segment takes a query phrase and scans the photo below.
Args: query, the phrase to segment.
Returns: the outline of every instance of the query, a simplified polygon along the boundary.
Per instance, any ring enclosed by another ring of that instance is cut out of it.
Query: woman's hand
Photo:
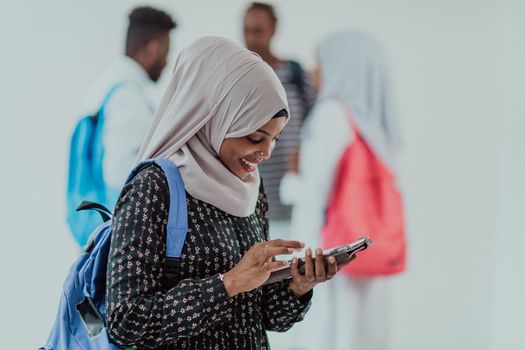
[[[301,274],[298,267],[298,259],[294,256],[291,266],[291,271],[292,279],[290,282],[289,287],[296,296],[296,297],[300,297],[307,293],[318,284],[332,279],[338,271],[347,265],[356,258],[356,254],[348,261],[338,266],[334,257],[329,257],[327,266],[325,268],[323,252],[319,247],[316,251],[315,262],[312,255],[312,251],[309,247],[305,253],[305,266],[304,274]]]
[[[292,253],[294,250],[304,248],[303,242],[277,239],[254,244],[246,253],[235,267],[223,275],[223,281],[227,294],[231,297],[239,293],[253,290],[263,284],[269,277],[272,272],[287,265],[287,261],[272,261],[272,258],[277,255],[288,254]]]

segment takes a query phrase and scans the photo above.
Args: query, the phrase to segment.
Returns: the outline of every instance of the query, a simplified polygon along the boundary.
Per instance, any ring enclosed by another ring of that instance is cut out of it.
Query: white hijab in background
[[[321,100],[325,98],[336,97],[343,101],[351,111],[353,119],[365,139],[380,158],[395,172],[396,168],[396,158],[399,148],[399,138],[393,104],[390,94],[389,80],[387,72],[384,52],[378,42],[372,37],[364,33],[348,31],[334,34],[322,41],[318,48],[318,56],[322,77],[321,88],[317,99]]]
[[[284,89],[274,72],[259,56],[238,46],[226,39],[214,37],[206,37],[198,40],[182,51],[177,59],[171,80],[139,152],[138,161],[158,157],[169,158],[180,170],[186,189],[193,197],[213,205],[232,215],[244,217],[254,213],[257,200],[260,182],[258,172],[247,181],[243,181],[232,173],[223,165],[218,156],[220,148],[224,139],[246,136],[254,132],[269,121],[276,113],[283,109],[289,111]]]

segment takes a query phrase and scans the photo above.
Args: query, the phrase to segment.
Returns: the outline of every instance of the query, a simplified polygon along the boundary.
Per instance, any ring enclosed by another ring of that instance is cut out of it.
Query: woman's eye
[[[249,137],[247,137],[248,141],[253,144],[258,144],[263,140],[261,139],[256,139]]]

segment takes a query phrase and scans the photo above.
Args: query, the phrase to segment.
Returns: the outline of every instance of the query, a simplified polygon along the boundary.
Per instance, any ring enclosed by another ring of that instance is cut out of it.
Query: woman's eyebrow
[[[273,136],[268,132],[264,130],[260,129],[255,132],[258,132],[262,133],[268,136]]]

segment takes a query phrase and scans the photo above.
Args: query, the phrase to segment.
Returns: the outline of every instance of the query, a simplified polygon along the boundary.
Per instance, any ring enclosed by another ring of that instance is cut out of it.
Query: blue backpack
[[[47,342],[40,350],[116,350],[120,348],[110,342],[105,323],[106,310],[105,303],[106,271],[112,231],[112,222],[109,218],[110,213],[104,207],[93,203],[85,205],[105,214],[103,218],[108,219],[93,232],[92,239],[86,250],[72,266],[63,286],[63,291],[60,301],[57,317]],[[183,181],[177,167],[167,159],[158,158],[142,162],[134,169],[127,179],[126,184],[141,170],[149,164],[154,163],[161,167],[167,178],[170,197],[166,243],[166,257],[164,267],[168,288],[172,287],[177,283],[180,264],[180,258],[188,227],[186,197]]]
[[[107,188],[103,179],[102,164],[104,153],[102,141],[102,130],[104,123],[104,112],[106,104],[114,92],[122,84],[117,84],[110,89],[106,95],[99,110],[95,115],[82,118],[76,125],[71,141],[70,147],[67,195],[67,221],[74,238],[81,247],[85,246],[90,235],[100,222],[95,211],[77,211],[79,205],[83,200],[102,204],[104,207],[113,208],[118,197],[118,191]]]

